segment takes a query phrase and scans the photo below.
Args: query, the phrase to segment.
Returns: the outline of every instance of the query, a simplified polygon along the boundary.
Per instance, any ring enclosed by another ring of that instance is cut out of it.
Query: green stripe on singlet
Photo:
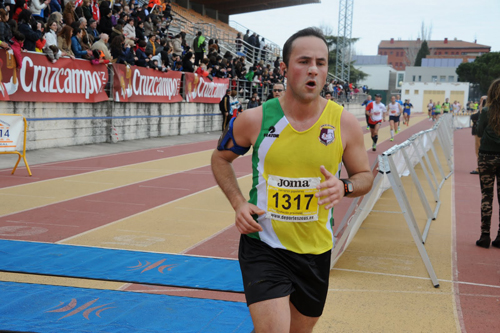
[[[259,154],[258,154],[260,146],[264,138],[264,135],[268,133],[271,126],[275,126],[279,120],[283,118],[284,114],[282,109],[277,98],[273,98],[262,105],[263,112],[262,119],[262,124],[261,129],[255,144],[254,143],[252,158],[252,187],[250,191],[250,198],[249,202],[257,206],[258,197],[257,196],[257,187],[259,180],[259,173],[258,169],[259,159]],[[249,237],[261,240],[260,239],[259,232],[248,234]],[[257,219],[254,217],[255,221]]]

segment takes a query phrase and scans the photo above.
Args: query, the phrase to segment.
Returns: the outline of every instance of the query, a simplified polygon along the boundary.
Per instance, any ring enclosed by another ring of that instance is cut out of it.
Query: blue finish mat
[[[253,327],[249,311],[244,303],[199,299],[184,297],[104,290],[8,282],[0,282],[0,330],[32,332],[174,332],[235,332],[250,333]]]
[[[237,292],[243,292],[243,284],[239,264],[237,260],[220,259],[168,254],[140,252],[136,251],[106,249],[89,247],[6,240],[0,240],[0,271],[69,277],[133,283],[149,284]]]

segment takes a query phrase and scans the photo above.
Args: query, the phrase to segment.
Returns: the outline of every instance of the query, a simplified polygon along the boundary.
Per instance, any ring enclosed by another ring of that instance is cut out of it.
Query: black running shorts
[[[391,120],[395,122],[399,122],[400,121],[400,117],[399,115],[397,116],[389,116],[389,121],[391,121]]]
[[[327,295],[330,269],[331,250],[319,255],[307,254],[299,254],[286,250],[273,248],[261,241],[242,234],[240,239],[239,252],[239,261],[242,273],[247,305],[266,300],[290,296],[290,300],[301,314],[311,317],[318,317],[322,314]]]

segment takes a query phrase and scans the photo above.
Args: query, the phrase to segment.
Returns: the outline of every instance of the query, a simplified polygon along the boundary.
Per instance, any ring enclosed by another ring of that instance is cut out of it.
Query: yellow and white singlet
[[[318,205],[318,199],[313,195],[319,191],[315,187],[325,180],[319,169],[323,164],[329,172],[339,177],[343,152],[340,128],[340,120],[343,108],[330,100],[316,123],[307,130],[300,132],[295,130],[289,123],[283,112],[279,100],[275,98],[263,104],[263,118],[261,130],[254,146],[252,158],[253,182],[250,194],[250,202],[266,212],[255,220],[262,226],[263,231],[250,234],[248,236],[259,239],[274,248],[286,249],[296,253],[321,254],[331,249],[333,245],[333,209],[326,210]]]

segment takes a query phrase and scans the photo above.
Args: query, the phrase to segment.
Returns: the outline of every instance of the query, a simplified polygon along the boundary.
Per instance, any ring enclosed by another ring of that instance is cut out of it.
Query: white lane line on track
[[[348,272],[359,273],[372,274],[377,275],[397,277],[406,278],[418,279],[425,280],[429,280],[430,282],[430,278],[426,277],[413,276],[397,274],[386,273],[376,272],[364,271],[348,269],[338,268],[332,268],[332,270],[344,271]],[[497,288],[500,289],[500,285],[492,285],[475,283],[471,282],[459,281],[455,281],[442,279],[438,279],[439,282],[453,283],[460,284],[476,286],[493,288]]]
[[[456,242],[457,238],[456,229],[456,218],[455,191],[455,176],[453,173],[452,178],[452,194],[451,203],[452,225],[451,236],[452,234],[451,251],[451,258],[452,256],[451,269],[452,277],[454,281],[458,280],[457,249],[457,245]],[[459,284],[453,282],[452,286],[453,296],[453,303],[454,315],[458,332],[467,333],[464,320],[460,297]]]
[[[168,187],[156,186],[140,185],[138,186],[141,188],[153,188],[160,189],[177,190],[183,190],[188,191],[192,189],[184,188],[176,188]]]
[[[145,161],[129,164],[125,164],[120,166],[109,168],[103,168],[96,170],[91,171],[78,174],[61,177],[47,179],[36,182],[38,184],[45,182],[64,179],[82,175],[86,175],[102,171],[112,171],[114,172],[121,171],[120,168],[125,168],[151,162],[156,162],[161,160],[170,159],[177,157],[186,156],[206,152],[214,150],[209,148],[209,150],[205,150],[189,153],[183,154],[151,160]],[[5,189],[9,189],[19,187],[26,186],[36,183],[32,182],[28,183],[11,186],[0,188],[0,190]],[[197,169],[203,167],[210,166],[207,164],[202,166],[187,170],[171,173],[176,174],[187,171]],[[98,156],[97,157],[109,156],[113,156],[114,154]],[[69,160],[72,161],[79,161],[77,160]],[[161,177],[151,178],[154,179]],[[92,158],[97,158],[95,157],[89,157]],[[56,163],[61,163],[59,162],[53,162]],[[50,165],[50,163],[46,165]]]
[[[413,294],[421,294],[440,295],[438,296],[445,295],[458,295],[453,292],[442,292],[420,291],[414,291],[408,290],[410,291],[387,290],[382,290],[360,289],[343,289],[329,288],[328,291],[341,292],[367,292],[380,293]],[[460,296],[475,297],[498,298],[500,298],[500,295],[480,294],[459,294]]]
[[[127,219],[129,219],[154,210],[174,203],[181,200],[197,195],[218,187],[218,185],[209,187],[200,191],[193,193],[163,204],[137,213],[112,222],[86,231],[82,233],[66,238],[56,242],[57,243],[62,243],[70,240],[84,235],[104,228],[118,223]],[[251,174],[243,177],[237,178],[240,179],[245,178],[251,176]],[[219,233],[230,227],[230,226],[218,232]],[[217,234],[213,235],[214,236]],[[204,256],[199,256],[202,257]]]
[[[71,227],[78,228],[78,226],[70,225],[59,224],[55,224],[39,222],[31,222],[23,221],[7,220],[4,222],[13,223],[17,223],[32,224],[47,225],[56,226]]]
[[[235,224],[230,224],[230,225],[224,228],[218,232],[207,238],[202,240],[199,242],[180,252],[180,254],[184,254],[191,250],[208,241],[209,241],[214,238],[221,234],[232,227]]]
[[[101,203],[110,204],[115,204],[130,205],[141,206],[145,206],[146,204],[139,203],[121,202],[107,201],[99,200],[87,199],[84,201],[91,202]]]

